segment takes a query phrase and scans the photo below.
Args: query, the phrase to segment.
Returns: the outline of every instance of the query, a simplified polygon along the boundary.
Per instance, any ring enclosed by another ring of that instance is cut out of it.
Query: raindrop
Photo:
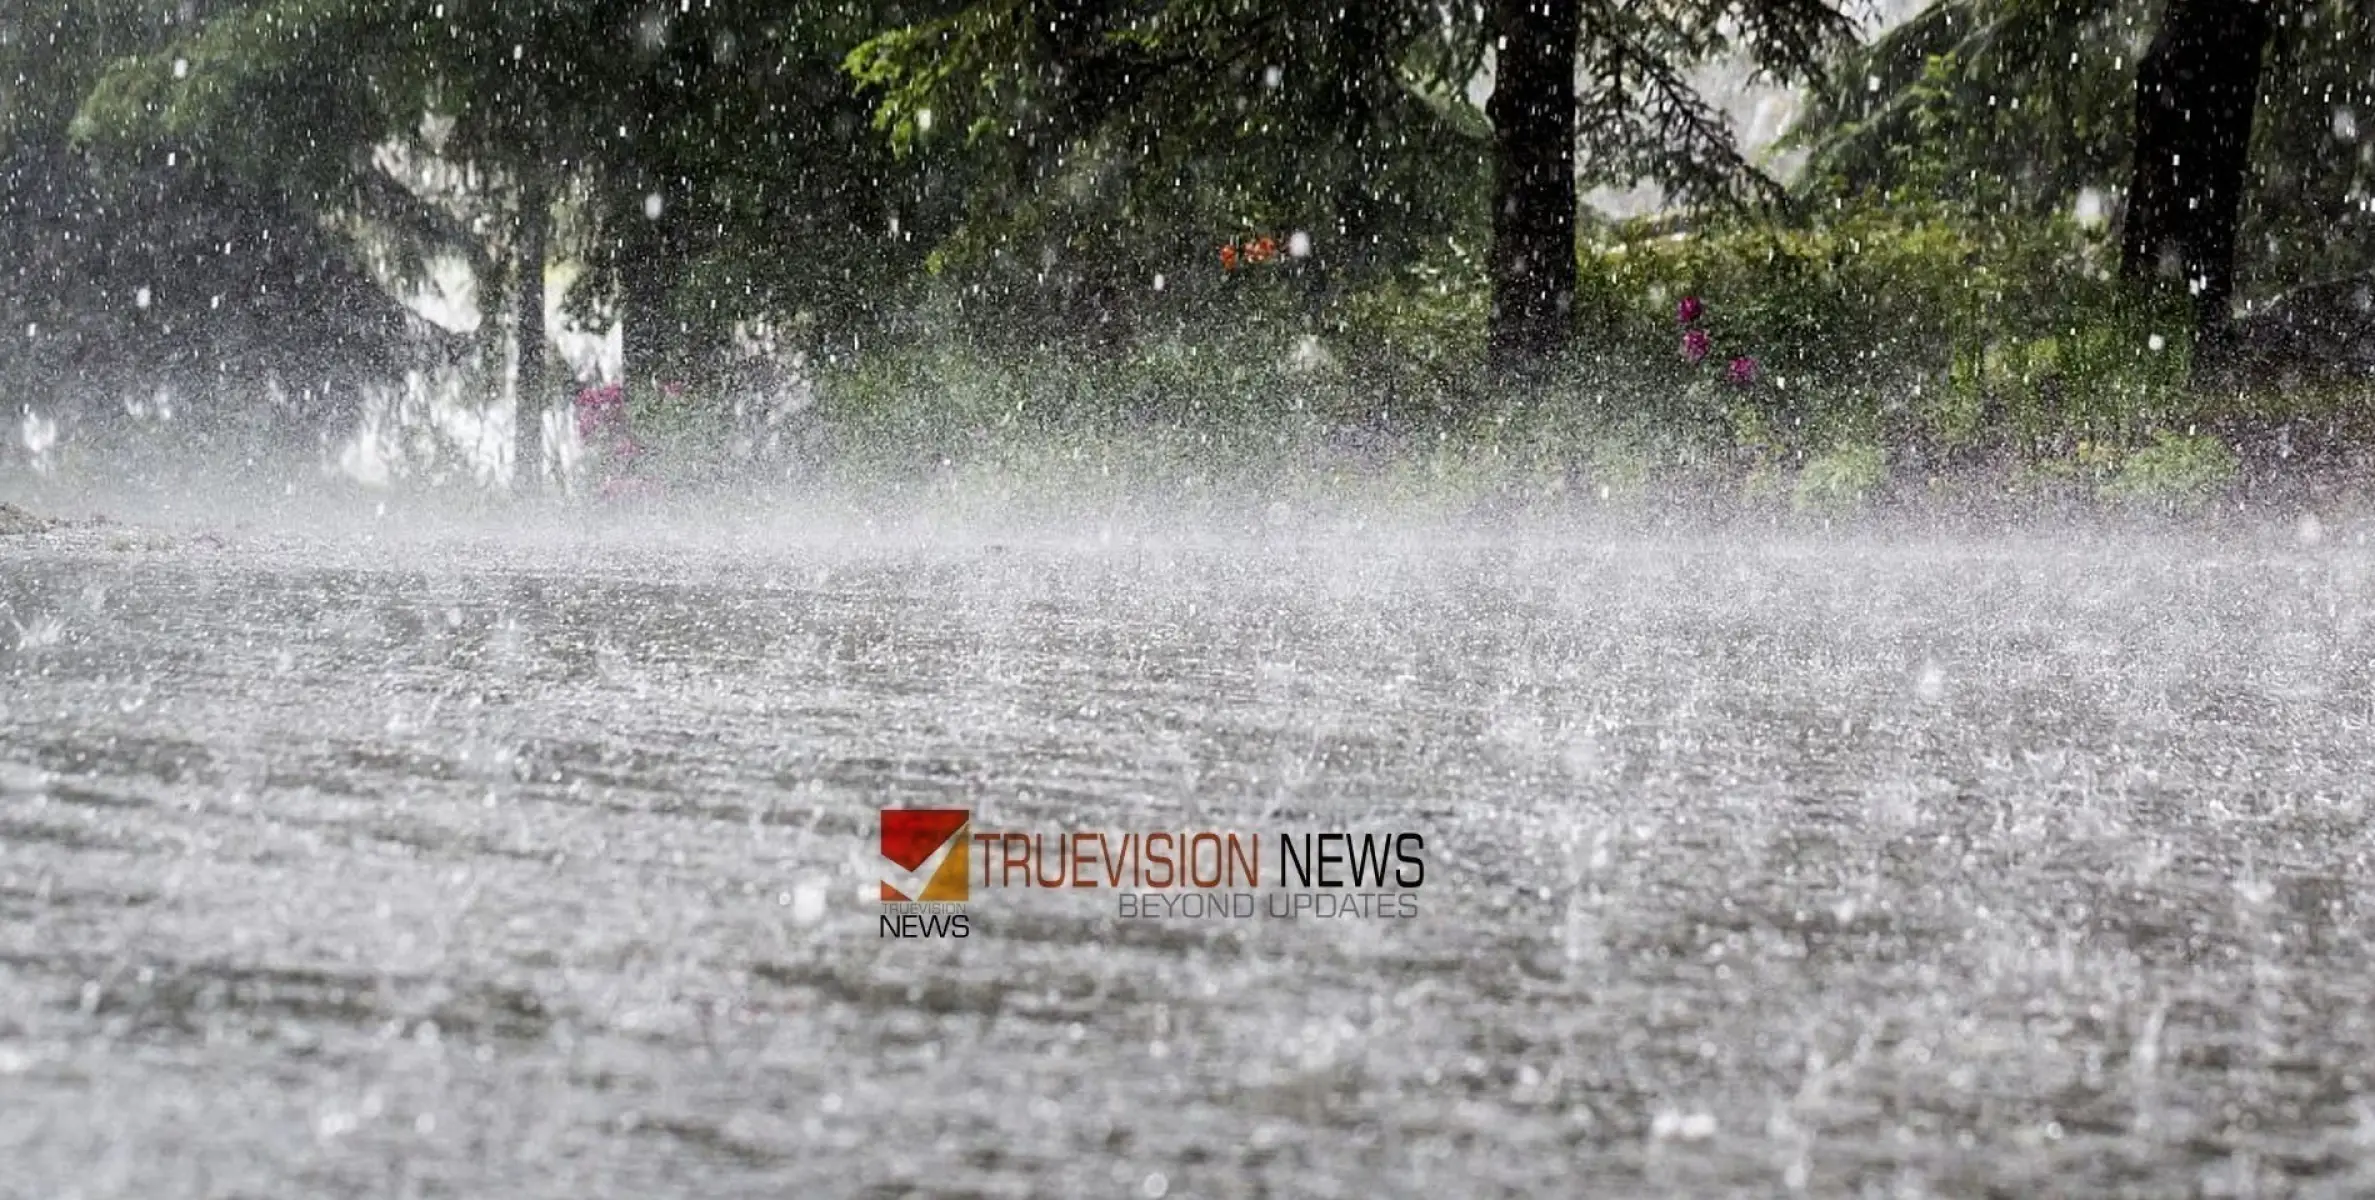
[[[2359,134],[2354,111],[2349,106],[2338,106],[2332,111],[2331,128],[2333,136],[2336,140],[2344,142],[2354,142]]]
[[[1311,251],[1311,240],[1307,232],[1298,230],[1289,235],[1287,250],[1290,256],[1297,259],[1308,257]]]
[[[644,213],[647,219],[657,220],[662,214],[664,210],[664,201],[662,196],[656,193],[646,195],[643,206]]]
[[[2162,334],[2154,333],[2147,338],[2148,348],[2156,353],[2166,348],[2166,340]]]
[[[790,896],[791,919],[798,925],[812,925],[825,918],[827,905],[827,887],[819,883],[810,882],[797,885]]]
[[[173,76],[176,80],[185,79],[188,74],[188,64],[186,59],[176,58],[173,63],[172,70]]]
[[[1665,1140],[1701,1141],[1712,1137],[1717,1129],[1717,1122],[1713,1115],[1705,1112],[1681,1113],[1671,1110],[1659,1111],[1653,1118],[1651,1131],[1652,1139]]]
[[[1943,697],[1945,685],[1945,674],[1943,668],[1934,660],[1925,660],[1918,672],[1915,689],[1918,698],[1926,702],[1936,702]]]
[[[149,308],[152,303],[152,293],[149,287],[143,286],[136,290],[134,300],[136,308],[144,310]]]
[[[1263,79],[1266,87],[1274,89],[1283,85],[1283,69],[1275,64],[1265,68]]]
[[[2100,189],[2089,187],[2080,189],[2075,202],[2073,216],[2077,224],[2084,228],[2097,228],[2104,224],[2108,216],[2108,206],[2105,194]]]

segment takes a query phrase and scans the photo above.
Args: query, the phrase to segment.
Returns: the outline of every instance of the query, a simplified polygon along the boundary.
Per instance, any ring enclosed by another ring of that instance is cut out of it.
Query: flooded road
[[[2375,555],[2338,539],[2136,531],[1946,538],[1344,528],[1223,537],[1137,535],[753,540],[647,531],[524,539],[66,531],[0,540],[0,1196],[1414,1196],[1721,1194],[2364,1194],[2375,1189],[2375,839]],[[974,888],[965,939],[881,937],[879,808],[964,807],[977,830],[1415,831],[1427,867],[1409,917],[1121,919],[1113,892]]]

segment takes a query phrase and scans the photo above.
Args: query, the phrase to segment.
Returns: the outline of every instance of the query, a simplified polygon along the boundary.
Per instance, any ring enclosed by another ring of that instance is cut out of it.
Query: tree
[[[1494,156],[1488,350],[1497,370],[1520,371],[1565,349],[1576,286],[1576,58],[1580,26],[1577,0],[1494,0],[1494,25],[1498,33],[1497,73],[1488,111],[1494,130]]]
[[[552,203],[547,177],[541,170],[525,174],[519,194],[518,236],[512,283],[518,333],[513,485],[516,492],[532,492],[540,485],[544,455],[540,425],[552,401],[546,321],[546,276]]]
[[[1006,324],[1035,317],[1026,336],[1110,341],[1141,312],[1209,301],[1224,316],[1229,274],[1216,252],[1224,244],[1261,236],[1304,251],[1294,270],[1315,291],[1349,289],[1482,214],[1473,183],[1484,163],[1483,126],[1463,92],[1482,55],[1478,22],[1466,9],[1399,0],[1348,7],[1335,0],[1243,4],[1196,0],[987,0],[948,7],[878,34],[849,55],[848,68],[875,103],[875,119],[909,168],[945,181],[961,202],[959,220],[932,249],[934,269]]]
[[[866,12],[828,3],[652,5],[635,0],[458,4],[427,0],[222,0],[174,28],[164,44],[113,57],[83,106],[85,144],[124,160],[174,147],[326,221],[366,232],[376,252],[413,277],[438,255],[461,255],[477,275],[487,331],[507,306],[518,317],[525,403],[542,400],[528,328],[542,311],[527,298],[540,242],[589,266],[567,301],[575,312],[602,311],[624,324],[630,404],[652,405],[663,378],[698,383],[690,367],[717,354],[742,319],[784,316],[820,344],[844,343],[876,316],[872,301],[922,254],[899,230],[905,178],[888,169],[889,151],[865,133],[866,111],[841,72],[841,59],[868,31]],[[452,195],[424,196],[382,170],[389,147],[459,168],[472,182]],[[535,463],[533,414],[521,414],[517,462]]]
[[[2167,87],[2140,79],[2155,31],[2202,29],[2241,19],[2240,41],[2218,47],[2228,65],[2245,63],[2254,12],[2266,25],[2236,227],[2233,286],[2244,299],[2262,299],[2305,281],[2375,269],[2375,99],[2375,14],[2355,0],[2236,0],[2240,16],[2220,16],[2220,6],[2147,0],[1940,0],[1846,57],[1817,93],[1797,134],[1812,152],[1804,188],[1814,196],[1933,197],[1982,216],[2110,218],[2136,182],[2142,104],[2156,112]]]
[[[2196,367],[2216,359],[2228,328],[2237,235],[2263,50],[2272,28],[2258,0],[2171,0],[2159,31],[2139,66],[2136,87],[2133,170],[2122,236],[2121,275],[2135,284],[2184,287],[2194,298]]]
[[[187,21],[216,16],[227,6],[143,0],[29,0],[0,15],[0,327],[8,331],[0,372],[14,394],[95,422],[169,412],[177,427],[198,432],[231,421],[322,433],[347,416],[360,379],[387,375],[406,332],[400,309],[377,290],[352,256],[280,187],[263,186],[173,142],[125,155],[93,154],[73,136],[87,99],[121,61],[159,52],[187,32]],[[158,64],[170,76],[175,59]]]
[[[1430,239],[1493,233],[1497,308],[1488,340],[1504,369],[1555,354],[1568,340],[1561,293],[1572,294],[1576,189],[1579,183],[1659,181],[1687,202],[1733,202],[1779,190],[1738,153],[1727,125],[1686,79],[1694,65],[1739,54],[1775,78],[1804,77],[1851,25],[1827,0],[1693,0],[1637,6],[1598,0],[1498,0],[1490,7],[1390,0],[1349,10],[1335,0],[1239,4],[1208,0],[978,0],[883,33],[851,56],[851,70],[878,97],[877,121],[908,150],[961,140],[974,183],[967,221],[939,251],[941,264],[1011,264],[1016,299],[1053,286],[1066,300],[1152,291],[1127,285],[1208,257],[1214,243],[1239,230],[1309,230],[1318,262],[1360,272],[1396,270]],[[1491,60],[1498,78],[1488,124],[1468,96]],[[1066,315],[1071,326],[1105,320],[1093,302]]]

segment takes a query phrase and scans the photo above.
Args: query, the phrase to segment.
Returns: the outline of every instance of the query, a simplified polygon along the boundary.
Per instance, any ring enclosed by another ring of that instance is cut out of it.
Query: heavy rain
[[[2356,1195],[2375,1193],[2375,240],[2375,21],[2340,1],[1427,1],[4,0],[0,42],[0,1197]]]

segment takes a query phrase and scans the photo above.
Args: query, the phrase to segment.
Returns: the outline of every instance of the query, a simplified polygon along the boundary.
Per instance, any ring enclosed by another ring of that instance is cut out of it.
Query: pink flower
[[[1696,363],[1703,361],[1710,355],[1712,348],[1711,337],[1703,329],[1689,329],[1684,335],[1682,349],[1683,356],[1687,362]]]
[[[572,402],[577,416],[576,423],[580,438],[589,438],[603,429],[623,424],[625,418],[624,387],[617,383],[604,383],[587,386],[579,391]]]
[[[1754,357],[1742,356],[1731,359],[1728,369],[1728,378],[1733,384],[1746,385],[1754,383],[1758,376],[1758,366]]]
[[[1677,315],[1680,324],[1689,325],[1695,322],[1703,315],[1704,307],[1700,299],[1694,295],[1685,295],[1678,304]]]

